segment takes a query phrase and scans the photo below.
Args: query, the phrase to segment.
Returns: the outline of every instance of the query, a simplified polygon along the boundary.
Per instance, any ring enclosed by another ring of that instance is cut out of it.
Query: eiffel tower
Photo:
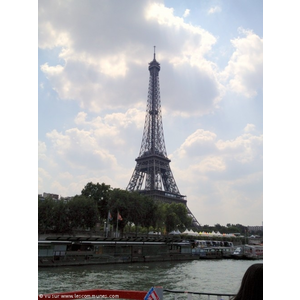
[[[192,218],[193,227],[199,228],[200,224],[199,223],[187,206],[186,196],[180,194],[179,190],[176,183],[171,170],[170,165],[171,160],[167,156],[164,138],[162,119],[160,94],[159,79],[160,64],[156,61],[155,54],[155,45],[154,47],[154,58],[149,64],[149,68],[150,75],[148,93],[147,108],[141,147],[138,158],[136,158],[136,166],[127,187],[127,191],[137,191],[142,194],[148,195],[154,199],[167,203],[179,203],[183,204],[187,207],[188,213]]]

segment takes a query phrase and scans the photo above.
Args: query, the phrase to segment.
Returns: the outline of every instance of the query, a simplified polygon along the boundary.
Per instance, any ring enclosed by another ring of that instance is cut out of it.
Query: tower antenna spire
[[[154,46],[154,60],[155,58],[155,50],[156,46]]]

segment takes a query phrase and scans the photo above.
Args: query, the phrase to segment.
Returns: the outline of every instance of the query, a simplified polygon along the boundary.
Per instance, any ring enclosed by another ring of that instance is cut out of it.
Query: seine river
[[[39,269],[38,276],[38,293],[40,294],[81,290],[100,289],[135,290],[146,291],[153,286],[161,286],[166,289],[198,292],[221,293],[236,293],[240,285],[242,277],[249,266],[255,263],[261,263],[262,260],[253,261],[224,259],[222,260],[197,260],[182,262],[172,262],[121,264],[109,265],[81,266],[49,268]]]

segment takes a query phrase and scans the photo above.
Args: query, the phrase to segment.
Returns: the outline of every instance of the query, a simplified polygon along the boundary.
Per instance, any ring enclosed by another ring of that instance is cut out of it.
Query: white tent
[[[174,231],[176,230],[173,231],[168,234],[176,235],[180,235],[182,233],[178,230]]]
[[[182,234],[190,235],[191,236],[199,236],[199,234],[198,233],[193,231],[194,230],[190,230],[186,229]]]

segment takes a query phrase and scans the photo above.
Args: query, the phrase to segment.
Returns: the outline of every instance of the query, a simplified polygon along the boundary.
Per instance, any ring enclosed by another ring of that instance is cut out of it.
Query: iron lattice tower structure
[[[187,206],[187,204],[186,196],[180,194],[179,190],[176,183],[171,170],[170,165],[171,160],[167,157],[167,153],[164,138],[162,119],[160,94],[159,77],[160,65],[156,60],[154,50],[154,58],[149,64],[150,80],[149,78],[148,97],[145,122],[141,146],[138,158],[136,158],[136,166],[127,187],[127,191],[137,191],[140,193],[145,194],[155,199],[168,203],[181,203]],[[187,207],[188,213],[192,218],[194,227],[200,227],[200,225],[192,213]]]

